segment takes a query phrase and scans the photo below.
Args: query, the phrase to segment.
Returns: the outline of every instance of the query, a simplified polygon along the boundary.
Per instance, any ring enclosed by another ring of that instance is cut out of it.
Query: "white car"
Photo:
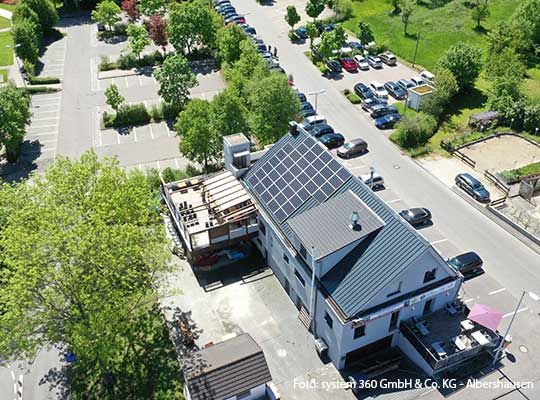
[[[326,118],[322,116],[318,115],[313,115],[315,116],[310,116],[305,118],[302,122],[301,125],[304,129],[308,130],[312,129],[315,125],[322,124],[326,124],[327,122]]]
[[[380,99],[388,99],[388,93],[385,88],[383,84],[377,81],[371,81],[369,85],[369,86],[376,96]]]
[[[414,76],[409,80],[416,86],[421,86],[425,84],[425,82],[421,76]]]
[[[364,56],[360,55],[355,55],[353,58],[357,64],[359,69],[362,70],[369,70],[369,64]]]
[[[435,75],[430,72],[425,70],[420,73],[420,77],[424,79],[427,82],[432,85],[435,83]]]
[[[384,180],[382,176],[376,172],[374,172],[373,175],[373,184],[371,181],[371,174],[368,174],[360,175],[359,178],[363,183],[374,190],[379,189],[384,187]]]

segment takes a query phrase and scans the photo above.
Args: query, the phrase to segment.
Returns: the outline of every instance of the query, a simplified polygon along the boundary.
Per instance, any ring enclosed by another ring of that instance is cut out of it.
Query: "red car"
[[[347,57],[348,58],[344,58],[340,59],[340,62],[344,69],[348,71],[349,72],[356,72],[357,70],[357,63],[355,62],[353,58]]]

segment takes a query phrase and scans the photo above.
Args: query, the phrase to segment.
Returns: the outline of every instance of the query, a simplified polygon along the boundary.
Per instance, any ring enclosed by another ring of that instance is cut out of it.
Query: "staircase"
[[[309,332],[311,329],[311,319],[309,315],[309,313],[306,308],[302,305],[300,312],[298,317],[302,323],[306,328]]]

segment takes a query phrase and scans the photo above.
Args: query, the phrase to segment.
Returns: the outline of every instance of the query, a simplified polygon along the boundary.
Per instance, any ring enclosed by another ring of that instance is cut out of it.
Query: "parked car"
[[[382,63],[381,59],[377,56],[370,55],[366,57],[369,64],[372,68],[381,69],[382,67]]]
[[[304,110],[300,110],[296,115],[298,121],[299,120],[301,121],[308,117],[314,116],[317,115],[315,110],[313,109],[302,109]]]
[[[357,70],[357,64],[354,59],[349,57],[345,57],[340,59],[340,62],[343,68],[349,72],[356,72]]]
[[[230,0],[218,0],[214,2],[216,3],[214,4],[218,5],[227,4],[231,4]]]
[[[363,50],[363,47],[361,43],[360,42],[352,41],[347,43],[347,46],[353,49],[354,50],[360,51]]]
[[[425,81],[431,85],[434,85],[435,81],[435,75],[430,72],[426,70],[425,70],[420,73],[420,77]]]
[[[373,175],[373,179],[371,179],[371,174],[367,174],[361,175],[359,177],[362,182],[366,185],[371,187],[373,191],[374,190],[384,188],[384,180],[382,176],[376,172],[374,172]]]
[[[375,95],[371,89],[363,83],[357,83],[354,87],[353,89],[356,95],[363,99],[371,98],[375,96]]]
[[[374,93],[378,98],[384,99],[388,99],[388,93],[385,89],[383,84],[377,81],[371,81],[369,86]]]
[[[246,34],[252,36],[256,35],[257,33],[255,29],[255,28],[252,27],[248,25],[249,26],[244,27],[243,29]]]
[[[364,56],[360,55],[354,55],[353,58],[357,64],[359,69],[365,71],[365,70],[369,70],[369,64],[367,60]]]
[[[232,18],[231,22],[233,22],[237,24],[242,24],[246,23],[245,17],[239,15]]]
[[[277,72],[282,74],[286,74],[286,71],[278,64],[270,67],[269,70],[270,73]]]
[[[389,94],[397,100],[404,100],[406,97],[406,95],[402,88],[399,85],[392,81],[391,81],[384,83],[384,88],[386,89]]]
[[[267,51],[267,46],[264,44],[258,44],[257,46],[256,44],[257,50],[258,52],[262,54],[262,53],[266,53]]]
[[[342,67],[340,62],[336,60],[331,60],[333,59],[325,61],[325,64],[327,68],[330,72],[338,72],[336,73],[342,72]]]
[[[335,28],[335,24],[326,24],[324,25],[320,25],[318,28],[319,34],[321,34],[324,32],[330,32],[334,30]]]
[[[482,271],[483,262],[481,258],[477,253],[473,252],[466,252],[468,253],[461,254],[448,260],[448,264],[453,268],[458,271],[464,275],[471,275],[476,274]]]
[[[228,10],[223,14],[222,15],[225,21],[225,23],[230,22],[229,19],[234,16],[238,16],[237,12],[232,10]]]
[[[405,219],[408,223],[415,227],[427,224],[431,221],[432,217],[430,211],[426,208],[413,208],[400,211],[399,215]]]
[[[301,102],[302,110],[310,109],[313,109],[313,105],[308,101],[303,101]]]
[[[399,86],[405,91],[403,92],[408,92],[406,91],[410,88],[416,87],[414,86],[416,85],[409,80],[405,79],[401,79],[397,81],[398,86]]]
[[[343,145],[345,141],[345,139],[342,134],[338,133],[329,133],[320,137],[319,140],[322,143],[329,149],[332,149],[337,148]]]
[[[225,14],[233,12],[236,13],[236,10],[232,5],[228,4],[224,4],[226,5],[219,6],[217,10],[220,15],[225,15]]]
[[[373,107],[370,116],[375,119],[378,118],[382,117],[386,115],[394,113],[398,113],[398,111],[397,107],[388,105],[380,105]]]
[[[322,123],[317,125],[310,131],[311,136],[312,135],[318,138],[322,136],[327,134],[334,133],[334,129],[329,125],[325,123]]]
[[[304,93],[297,91],[299,92],[296,92],[297,97],[299,98],[300,102],[305,102],[307,99]]]
[[[318,115],[308,117],[303,120],[301,124],[301,125],[304,129],[309,131],[309,130],[313,129],[314,126],[320,124],[326,124],[327,122],[326,118],[322,116]]]
[[[103,23],[99,23],[98,22],[97,27],[98,32],[102,32],[106,31],[106,27]]]
[[[358,154],[363,153],[367,151],[368,145],[366,141],[360,138],[354,139],[345,143],[340,147],[339,147],[337,151],[337,155],[342,158],[349,158],[354,155]]]
[[[375,106],[382,105],[387,105],[387,101],[383,99],[380,99],[374,96],[375,97],[368,98],[362,101],[361,106],[363,110],[368,112],[371,113],[371,112]]]
[[[488,202],[490,199],[490,194],[485,188],[480,181],[468,173],[460,173],[455,178],[455,182],[456,186],[460,188],[466,192],[476,200],[482,202]]]
[[[392,114],[383,115],[385,116],[376,119],[374,123],[375,123],[375,126],[379,129],[389,129],[394,128],[395,124],[401,119],[401,115],[397,113],[390,113]]]
[[[397,65],[397,60],[396,56],[392,53],[388,51],[385,52],[379,55],[379,59],[380,57],[381,61],[390,66],[394,66]]]
[[[423,77],[418,76],[414,76],[410,79],[412,83],[414,83],[415,86],[421,86],[425,84],[425,81],[421,78]]]
[[[299,27],[295,32],[297,37],[301,39],[306,39],[308,38],[307,31],[305,27]]]

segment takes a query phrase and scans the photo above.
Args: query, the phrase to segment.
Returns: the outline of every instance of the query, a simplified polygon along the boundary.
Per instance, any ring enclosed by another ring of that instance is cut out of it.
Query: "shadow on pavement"
[[[30,141],[27,140],[23,142],[19,159],[14,163],[9,163],[5,160],[0,158],[0,177],[7,182],[18,182],[24,179],[28,179],[31,173],[37,170],[39,168],[35,161],[42,155],[41,148],[44,146],[36,140]]]

